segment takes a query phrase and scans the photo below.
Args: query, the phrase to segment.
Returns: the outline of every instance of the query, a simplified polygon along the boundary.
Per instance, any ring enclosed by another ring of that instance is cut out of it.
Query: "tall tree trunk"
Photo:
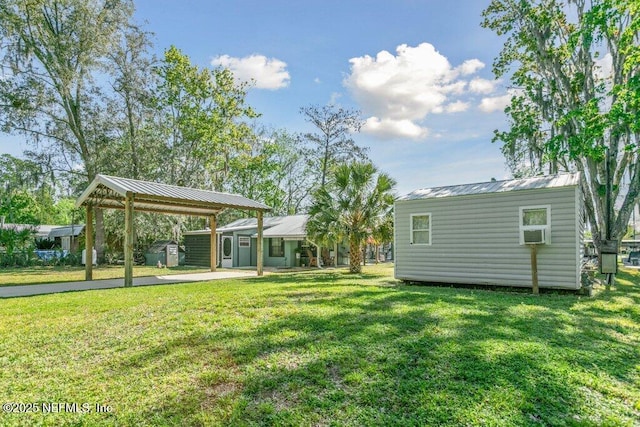
[[[350,273],[361,273],[362,269],[362,260],[361,243],[357,237],[353,235],[349,236],[350,248]]]

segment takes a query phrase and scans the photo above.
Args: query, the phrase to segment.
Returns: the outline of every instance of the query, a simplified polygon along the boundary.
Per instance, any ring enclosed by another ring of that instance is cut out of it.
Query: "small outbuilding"
[[[159,263],[167,267],[176,267],[185,263],[185,256],[184,249],[180,247],[176,241],[172,240],[157,240],[145,251],[145,265],[150,266],[155,266]]]
[[[414,191],[395,200],[395,277],[404,281],[532,287],[532,260],[537,257],[536,264],[538,284],[542,288],[580,289],[581,285],[581,271],[585,217],[579,173],[422,189]]]

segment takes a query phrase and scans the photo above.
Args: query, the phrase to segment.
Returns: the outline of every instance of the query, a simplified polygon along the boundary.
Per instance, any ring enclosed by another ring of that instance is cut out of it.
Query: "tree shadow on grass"
[[[640,291],[637,285],[591,299],[567,295],[534,296],[504,292],[408,286],[370,286],[331,273],[324,275],[297,274],[270,278],[275,287],[268,286],[255,295],[255,303],[217,307],[212,315],[206,306],[194,308],[184,316],[211,315],[201,331],[169,340],[124,358],[115,369],[120,375],[132,375],[142,369],[163,369],[161,377],[171,376],[182,369],[181,360],[191,357],[200,370],[191,374],[192,381],[174,389],[159,406],[143,416],[162,424],[182,423],[195,425],[219,422],[233,424],[284,425],[333,423],[341,425],[568,425],[631,424],[639,412],[632,405],[639,401],[636,364],[640,356],[637,312],[627,304],[612,310],[616,298],[635,298]],[[248,279],[240,282],[249,285],[262,279]],[[229,322],[221,327],[220,318]]]
[[[307,312],[288,316],[257,328],[253,336],[236,354],[243,365],[253,365],[258,360],[273,360],[247,377],[244,395],[249,404],[243,411],[253,421],[276,415],[281,417],[296,411],[311,411],[339,422],[351,423],[348,413],[359,413],[356,423],[427,424],[491,423],[501,420],[507,424],[549,424],[598,423],[602,414],[584,413],[590,395],[585,389],[607,402],[606,415],[626,423],[638,414],[623,400],[628,391],[606,396],[612,387],[610,383],[597,384],[599,375],[615,378],[631,389],[635,378],[633,357],[638,355],[637,344],[620,342],[608,323],[582,316],[571,316],[570,311],[578,303],[573,296],[540,298],[479,294],[468,291],[401,288],[373,292],[364,289],[329,297],[322,295],[303,303],[310,307]],[[278,388],[298,390],[291,402],[274,402],[270,395]],[[283,341],[278,338],[280,331],[297,331],[297,340]],[[298,363],[281,363],[280,355],[299,359]],[[246,355],[255,355],[255,360],[246,359]]]

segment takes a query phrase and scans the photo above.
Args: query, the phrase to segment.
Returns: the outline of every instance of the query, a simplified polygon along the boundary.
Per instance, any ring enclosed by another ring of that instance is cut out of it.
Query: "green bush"
[[[6,252],[0,252],[0,267],[23,267],[32,265],[32,262],[38,257],[35,257],[31,248],[27,249],[23,249],[18,251],[13,251],[12,253]]]

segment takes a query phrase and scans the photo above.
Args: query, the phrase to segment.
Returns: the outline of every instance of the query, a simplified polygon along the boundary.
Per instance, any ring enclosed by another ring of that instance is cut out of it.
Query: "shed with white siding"
[[[536,244],[538,279],[540,288],[580,289],[581,285],[581,268],[585,219],[579,173],[573,173],[504,181],[421,189],[399,198],[395,201],[395,278],[407,281],[528,287],[532,287],[531,244]]]

